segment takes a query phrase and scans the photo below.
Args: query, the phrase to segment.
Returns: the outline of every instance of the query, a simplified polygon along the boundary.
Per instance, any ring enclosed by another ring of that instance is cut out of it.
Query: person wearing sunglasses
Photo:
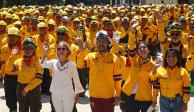
[[[194,55],[194,18],[191,18],[189,25],[189,30],[190,34],[187,39],[190,53],[190,57],[189,55],[188,60],[186,64],[186,68],[190,73],[191,80],[191,84],[194,85],[194,63],[193,65],[194,61],[194,57],[193,59]]]
[[[175,48],[168,48],[164,57],[163,65],[156,70],[152,72],[151,79],[151,80],[153,83],[154,92],[153,93],[153,102],[156,102],[152,104],[154,107],[156,103],[157,105],[157,97],[160,90],[160,95],[159,99],[160,109],[161,112],[185,112],[187,111],[187,107],[190,97],[190,85],[191,87],[190,77],[186,69],[181,67],[181,56],[179,51]]]
[[[69,45],[72,52],[71,53],[68,57],[68,59],[74,62],[76,62],[77,56],[79,51],[79,47],[73,43],[70,37],[69,30],[68,31],[67,27],[63,26],[58,26],[56,29],[56,40],[55,44],[51,45],[49,50],[49,54],[51,54],[52,59],[56,59],[57,57],[57,52],[56,47],[57,49],[57,44],[61,41],[65,42]],[[55,112],[55,110],[52,103],[52,98],[51,101],[52,112]],[[76,112],[76,104],[73,109],[73,112]],[[52,74],[51,75],[52,77]]]
[[[43,76],[42,74],[43,72],[42,68],[40,64],[39,59],[36,55],[36,49],[37,47],[33,39],[31,38],[27,38],[23,41],[22,45],[23,49],[23,54],[21,58],[17,59],[14,63],[12,68],[13,68],[12,72],[17,72],[18,74],[18,78],[17,83],[18,81],[16,92],[19,105],[19,112],[40,112],[41,108],[42,108],[41,101],[41,97],[40,86],[42,82]]]
[[[181,59],[182,67],[185,67],[186,59],[187,61],[187,56],[189,55],[188,48],[184,43],[185,37],[183,35],[184,31],[183,33],[183,26],[178,22],[173,22],[169,25],[167,33],[166,35],[165,33],[164,30],[165,27],[163,22],[163,18],[161,14],[157,11],[153,13],[155,14],[153,15],[158,22],[158,39],[161,44],[162,52],[163,52],[163,56],[165,56],[165,54],[168,48],[175,48],[179,51],[181,55]],[[169,39],[165,36],[168,34],[170,38]]]
[[[81,93],[85,91],[84,90],[80,82],[76,65],[74,61],[70,61],[68,58],[71,54],[72,52],[70,47],[66,42],[62,41],[58,42],[56,50],[57,50],[57,59],[48,60],[47,62],[46,58],[48,55],[49,50],[49,46],[48,43],[45,43],[44,48],[45,46],[44,52],[44,56],[41,63],[44,68],[47,68],[52,70],[52,80],[50,89],[51,93],[51,97],[54,108],[56,112],[72,112],[73,110],[74,104],[78,101],[80,92]],[[73,78],[73,82],[72,84],[72,80]],[[74,82],[74,86],[73,84]],[[75,87],[75,91],[74,89]]]

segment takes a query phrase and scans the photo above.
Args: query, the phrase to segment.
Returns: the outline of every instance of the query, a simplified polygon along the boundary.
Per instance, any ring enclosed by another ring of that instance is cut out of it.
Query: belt
[[[160,96],[168,100],[174,100],[179,97],[181,97],[180,93],[179,93],[174,96],[176,97],[167,97],[162,95]]]

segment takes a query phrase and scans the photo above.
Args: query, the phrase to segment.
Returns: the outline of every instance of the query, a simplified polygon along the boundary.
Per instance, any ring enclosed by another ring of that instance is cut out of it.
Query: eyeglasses
[[[61,50],[63,51],[68,49],[66,48],[57,48],[58,51],[62,51]]]
[[[65,32],[61,32],[56,34],[59,35],[64,36],[65,34]]]
[[[178,36],[182,33],[171,33],[171,36]]]

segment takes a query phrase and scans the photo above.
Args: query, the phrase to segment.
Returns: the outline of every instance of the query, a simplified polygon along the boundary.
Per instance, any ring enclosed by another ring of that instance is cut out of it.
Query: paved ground
[[[82,97],[84,98],[81,98],[79,103],[77,104],[78,112],[91,112],[90,108],[89,101],[88,97]],[[6,108],[4,93],[3,85],[0,81],[0,112],[9,112],[7,106]],[[42,95],[42,107],[43,105],[41,112],[50,112],[50,108],[49,97],[46,95]],[[194,94],[191,98],[191,101],[189,103],[189,108],[188,112],[194,112]],[[118,106],[116,106],[115,111],[116,112],[121,112],[121,111]],[[88,92],[87,95],[88,96]]]

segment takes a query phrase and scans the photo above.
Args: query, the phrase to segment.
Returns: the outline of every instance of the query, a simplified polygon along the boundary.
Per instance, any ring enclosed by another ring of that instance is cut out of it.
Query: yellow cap
[[[20,19],[16,14],[13,18],[13,20],[20,20]]]
[[[78,18],[76,18],[72,21],[75,22],[80,22],[80,19]]]
[[[15,24],[13,25],[21,25],[21,21],[17,21],[13,23]]]
[[[39,29],[40,28],[44,28],[47,27],[46,23],[42,22],[41,22],[37,25]]]
[[[0,23],[1,26],[6,26],[7,24],[5,21],[1,20]]]
[[[15,27],[10,27],[12,28],[8,28],[8,35],[12,35],[21,36],[21,33],[19,29]]]
[[[8,18],[12,19],[12,15],[8,13],[8,15],[7,13],[5,18],[8,19]]]
[[[48,24],[53,25],[55,26],[56,24],[54,20],[52,19],[51,18],[48,22]]]
[[[46,19],[42,16],[39,16],[38,19],[40,21],[44,21]]]

